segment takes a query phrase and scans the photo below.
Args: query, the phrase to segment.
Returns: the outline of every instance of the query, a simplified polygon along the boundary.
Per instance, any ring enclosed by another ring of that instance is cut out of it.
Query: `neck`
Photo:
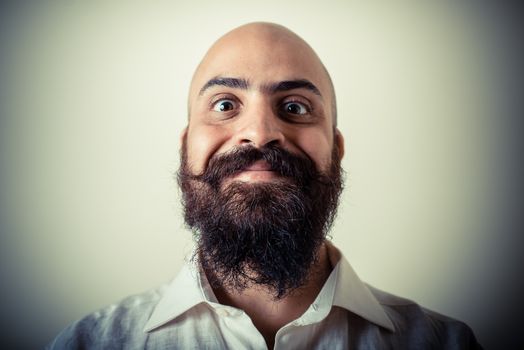
[[[322,244],[318,251],[318,261],[315,265],[311,267],[308,277],[304,285],[293,291],[281,299],[275,299],[274,291],[261,286],[253,285],[241,291],[233,290],[221,287],[214,288],[214,292],[218,300],[222,304],[232,306],[243,310],[251,319],[256,327],[264,337],[270,349],[273,347],[276,332],[281,328],[290,322],[298,318],[306,311],[316,298],[329,275],[332,269],[328,256],[326,245]]]

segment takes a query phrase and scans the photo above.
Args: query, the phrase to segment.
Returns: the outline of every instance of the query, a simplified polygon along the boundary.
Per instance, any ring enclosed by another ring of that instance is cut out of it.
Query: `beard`
[[[192,231],[197,245],[195,256],[213,287],[240,292],[249,286],[264,286],[279,300],[306,283],[311,269],[317,261],[319,248],[324,241],[335,217],[339,198],[343,186],[339,150],[335,144],[332,153],[331,165],[325,173],[318,171],[310,158],[293,154],[277,146],[269,145],[262,148],[243,146],[226,153],[213,156],[202,174],[192,174],[188,166],[186,141],[184,137],[181,153],[182,162],[178,174],[178,181],[183,194],[184,216],[186,224]],[[224,182],[259,160],[264,160],[279,177],[275,181],[250,183],[238,181]]]

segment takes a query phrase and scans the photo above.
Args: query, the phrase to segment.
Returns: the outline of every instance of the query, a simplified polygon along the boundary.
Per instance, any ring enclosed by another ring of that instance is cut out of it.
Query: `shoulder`
[[[75,322],[63,330],[45,349],[73,349],[80,348],[84,349],[143,348],[147,339],[147,335],[143,330],[144,327],[155,307],[165,291],[165,286],[140,294],[128,297],[119,302],[92,313]]]
[[[434,347],[446,349],[481,349],[470,327],[463,322],[436,312],[425,308],[413,301],[380,290],[368,285],[369,289],[383,308],[395,326],[394,338],[402,339],[402,343],[407,342],[414,343],[420,346],[430,344]]]

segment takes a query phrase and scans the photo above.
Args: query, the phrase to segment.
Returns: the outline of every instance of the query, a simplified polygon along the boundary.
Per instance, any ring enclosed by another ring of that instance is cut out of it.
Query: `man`
[[[209,50],[195,72],[189,92],[189,123],[182,136],[182,162],[178,176],[183,195],[186,223],[193,231],[196,243],[193,259],[170,285],[142,295],[131,297],[118,304],[90,315],[67,328],[50,344],[49,348],[136,349],[192,348],[215,349],[374,349],[479,348],[474,335],[465,324],[424,309],[413,302],[390,295],[363,284],[337,249],[325,239],[334,217],[342,187],[340,161],[344,153],[344,140],[336,125],[336,106],[333,85],[323,64],[306,42],[284,27],[266,23],[253,23],[235,29],[218,40]]]

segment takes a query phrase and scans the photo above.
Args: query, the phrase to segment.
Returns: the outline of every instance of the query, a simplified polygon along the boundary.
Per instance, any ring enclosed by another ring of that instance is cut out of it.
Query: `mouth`
[[[248,167],[238,173],[232,177],[232,180],[247,182],[274,181],[280,177],[277,172],[273,171],[270,164],[263,160],[259,160],[254,163]]]

